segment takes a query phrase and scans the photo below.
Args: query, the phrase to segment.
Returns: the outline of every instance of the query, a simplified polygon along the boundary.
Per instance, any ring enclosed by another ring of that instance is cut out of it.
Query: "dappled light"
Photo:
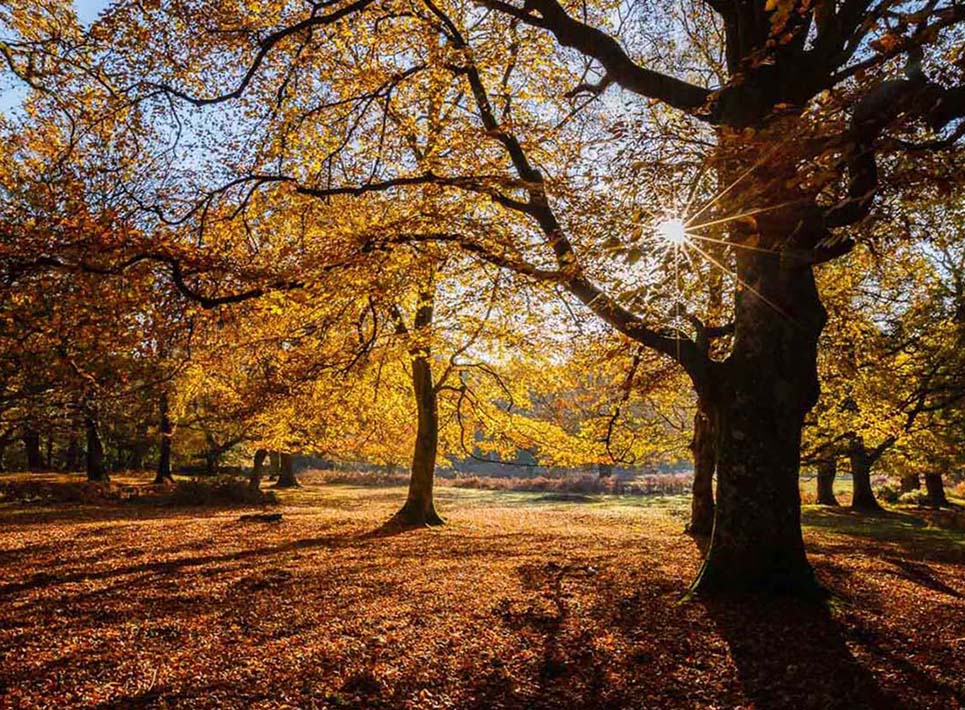
[[[965,705],[965,14],[960,0],[682,0],[675,2],[520,0],[11,0],[0,4],[0,708],[754,708],[951,708]]]

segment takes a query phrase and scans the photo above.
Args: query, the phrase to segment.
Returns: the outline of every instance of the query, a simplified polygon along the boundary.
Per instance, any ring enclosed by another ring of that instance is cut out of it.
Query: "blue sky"
[[[9,80],[0,81],[0,112],[7,112],[19,106],[25,93],[22,86]],[[73,0],[80,22],[86,25],[96,19],[98,13],[108,5],[111,0]]]
[[[89,23],[94,20],[100,11],[109,4],[109,0],[74,0],[74,4],[80,21],[85,24]]]

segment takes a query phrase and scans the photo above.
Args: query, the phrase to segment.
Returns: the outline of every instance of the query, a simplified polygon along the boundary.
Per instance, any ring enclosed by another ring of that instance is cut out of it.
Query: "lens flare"
[[[688,237],[685,224],[680,218],[669,218],[658,223],[655,227],[655,231],[658,236],[667,243],[677,247],[682,246],[687,243]]]

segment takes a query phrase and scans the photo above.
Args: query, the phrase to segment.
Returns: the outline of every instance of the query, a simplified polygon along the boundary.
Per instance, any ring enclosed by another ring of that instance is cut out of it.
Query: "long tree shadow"
[[[753,602],[700,599],[728,646],[745,694],[758,709],[800,708],[902,708],[900,701],[881,688],[873,674],[856,659],[847,646],[842,629],[823,605],[787,599],[761,600]]]

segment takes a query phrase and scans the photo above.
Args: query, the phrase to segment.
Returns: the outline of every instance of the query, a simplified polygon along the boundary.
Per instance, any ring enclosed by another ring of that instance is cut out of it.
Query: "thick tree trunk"
[[[105,482],[109,480],[104,458],[104,450],[96,417],[90,413],[85,419],[87,449],[86,454],[86,466],[87,480],[94,482]]]
[[[817,376],[817,340],[826,318],[810,267],[762,254],[738,252],[738,277],[742,286],[737,297],[734,344],[730,357],[712,371],[713,391],[702,394],[714,409],[717,428],[717,494],[715,523],[707,556],[692,591],[715,593],[778,592],[810,597],[823,595],[806,555],[801,531],[799,477],[801,434],[805,415],[815,403],[819,392]]]
[[[837,507],[839,504],[834,493],[834,485],[836,474],[836,460],[832,458],[818,463],[817,468],[817,503],[821,505]]]
[[[694,476],[692,490],[692,505],[691,518],[687,531],[693,535],[709,536],[713,529],[715,509],[713,487],[713,481],[716,465],[716,430],[713,419],[714,415],[713,408],[707,403],[700,402],[695,416],[693,437],[690,445],[694,461]]]
[[[299,485],[294,473],[294,468],[293,455],[289,453],[280,453],[280,470],[277,482],[275,487],[282,488],[289,488],[298,487]]]
[[[852,509],[856,510],[873,512],[883,510],[873,494],[871,482],[871,468],[872,462],[863,447],[860,443],[849,452],[849,458],[851,463],[853,487]]]
[[[278,451],[269,451],[269,480],[275,480],[279,476],[281,468],[280,455]]]
[[[155,484],[162,484],[166,482],[173,482],[171,467],[171,450],[173,430],[173,425],[170,418],[168,397],[166,393],[162,393],[159,400],[159,455],[158,464],[154,481]]]
[[[417,433],[411,468],[409,488],[406,503],[395,515],[396,520],[407,525],[440,525],[444,522],[434,508],[433,487],[438,445],[438,416],[437,399],[432,377],[431,366],[428,357],[418,355],[412,359],[412,374],[413,388],[417,406]]]
[[[253,490],[259,490],[263,473],[264,463],[268,455],[267,449],[257,449],[254,455],[252,471],[248,483],[249,488]]]
[[[929,504],[935,507],[947,507],[949,503],[946,496],[943,484],[942,475],[939,473],[925,473],[925,483]]]
[[[43,459],[41,449],[41,441],[39,432],[31,429],[24,432],[22,436],[24,447],[27,469],[32,472],[39,472],[43,470]]]
[[[921,483],[920,478],[917,472],[913,472],[911,473],[907,473],[901,476],[900,483],[900,489],[901,493],[908,493],[921,488]]]

